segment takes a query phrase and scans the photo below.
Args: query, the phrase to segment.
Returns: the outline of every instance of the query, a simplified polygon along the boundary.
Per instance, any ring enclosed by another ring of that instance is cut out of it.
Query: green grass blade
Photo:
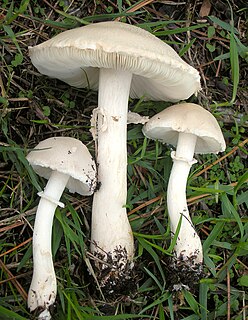
[[[141,315],[143,313],[157,305],[161,304],[167,300],[168,300],[171,294],[169,292],[165,292],[164,294],[159,297],[159,298],[154,301],[149,305],[147,306],[143,309],[142,310],[139,314]]]
[[[162,267],[158,256],[156,252],[153,249],[149,243],[143,239],[139,237],[138,236],[138,240],[142,247],[151,255],[155,262],[159,270],[161,275],[164,282],[165,284],[165,275]]]
[[[238,225],[239,227],[241,238],[243,237],[244,233],[244,228],[239,214],[235,208],[234,206],[229,199],[226,194],[223,194],[222,197],[222,209],[223,215],[229,217],[233,217]]]
[[[230,102],[230,103],[234,103],[236,98],[239,82],[239,59],[236,41],[235,41],[233,33],[231,33],[230,36],[230,62],[232,74],[233,87],[232,98]]]
[[[144,269],[147,273],[154,281],[157,285],[161,292],[163,291],[163,287],[160,283],[157,277],[149,270],[145,267],[144,268]]]
[[[208,297],[209,285],[206,283],[200,283],[199,294],[199,301],[200,305],[201,319],[207,319],[208,313],[208,308],[207,303],[208,305]]]
[[[196,300],[193,296],[189,291],[183,290],[183,295],[185,299],[189,305],[192,310],[194,311],[196,315],[200,315],[199,308],[199,306]]]
[[[215,239],[217,239],[218,236],[221,232],[224,227],[225,223],[226,222],[217,222],[207,239],[204,241],[203,246],[203,251],[206,253],[212,244]]]
[[[214,16],[209,16],[210,20],[214,23],[218,25],[223,29],[229,32],[235,32],[233,33],[237,34],[239,33],[237,29],[235,28],[230,24],[221,20],[218,18]]]
[[[16,313],[15,312],[8,309],[2,306],[0,306],[0,319],[7,320],[28,320],[28,319],[21,316]]]

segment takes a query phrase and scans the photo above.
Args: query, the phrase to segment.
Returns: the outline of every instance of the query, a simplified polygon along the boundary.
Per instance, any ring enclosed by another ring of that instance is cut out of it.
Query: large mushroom
[[[186,195],[186,189],[187,179],[192,165],[197,162],[194,158],[194,153],[198,154],[217,153],[225,150],[225,141],[222,133],[217,121],[211,113],[200,106],[196,104],[188,103],[181,103],[167,108],[154,116],[144,125],[143,130],[144,135],[151,139],[158,140],[171,145],[176,146],[176,151],[172,151],[171,156],[173,161],[173,165],[168,183],[167,194],[167,205],[170,224],[172,234],[175,234],[181,220],[180,228],[174,250],[175,255],[174,266],[180,269],[180,264],[182,264],[184,270],[181,278],[187,279],[189,272],[193,271],[196,276],[201,274],[203,260],[202,243],[192,223],[187,206]]]
[[[199,73],[192,67],[182,60],[179,56],[170,46],[143,29],[120,22],[102,22],[66,31],[43,43],[29,49],[30,56],[33,64],[41,73],[61,80],[75,87],[85,87],[99,91],[98,100],[98,107],[94,112],[96,121],[95,125],[97,133],[97,149],[96,154],[98,166],[98,178],[100,189],[94,194],[92,218],[92,241],[91,250],[105,261],[108,260],[108,264],[103,263],[103,269],[112,264],[109,271],[113,271],[114,278],[119,278],[120,273],[126,272],[134,254],[134,246],[132,233],[126,213],[127,180],[126,173],[127,160],[126,133],[129,94],[133,98],[143,98],[153,100],[176,101],[188,98],[200,89],[200,80]],[[106,278],[101,284],[106,284]]]
[[[66,186],[72,193],[76,192],[82,195],[91,195],[95,189],[96,183],[96,166],[87,148],[83,143],[76,139],[68,137],[57,137],[55,138],[49,138],[39,143],[27,156],[28,161],[36,173],[42,177],[49,179],[43,192],[39,192],[40,199],[36,214],[33,233],[33,275],[28,294],[28,306],[31,311],[37,310],[41,311],[38,318],[43,320],[47,320],[51,319],[49,308],[54,304],[57,290],[56,278],[52,258],[51,245],[52,225],[55,211],[57,206],[64,207],[64,204],[59,200]]]

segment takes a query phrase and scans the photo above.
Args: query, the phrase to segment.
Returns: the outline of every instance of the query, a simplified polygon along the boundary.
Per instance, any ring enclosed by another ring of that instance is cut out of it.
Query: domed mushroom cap
[[[222,132],[216,119],[211,113],[199,105],[191,103],[182,103],[180,104],[174,105],[167,108],[154,116],[144,125],[143,130],[144,135],[152,139],[175,146],[177,145],[178,135],[181,132],[190,133],[196,135],[197,139],[195,149],[195,153],[203,154],[210,153],[217,153],[225,150],[226,146]]]
[[[29,49],[30,58],[35,67],[43,74],[59,79],[75,87],[88,87],[94,90],[98,90],[99,68],[107,68],[128,71],[133,74],[130,95],[133,98],[139,98],[143,96],[148,99],[157,100],[167,100],[176,101],[190,97],[193,94],[200,90],[200,77],[198,71],[183,61],[175,51],[168,45],[158,38],[143,29],[134,26],[119,22],[101,22],[66,31],[43,43]]]
[[[70,177],[66,186],[72,193],[76,192],[82,195],[90,195],[93,193],[96,186],[96,168],[95,163],[86,146],[80,141],[76,139],[68,137],[52,137],[54,138],[49,138],[39,143],[26,157],[30,164],[38,175],[47,179],[49,179],[52,171],[56,170],[59,172],[69,175]]]

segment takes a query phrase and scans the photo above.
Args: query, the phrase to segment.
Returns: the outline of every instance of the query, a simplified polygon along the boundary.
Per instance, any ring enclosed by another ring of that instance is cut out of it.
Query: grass
[[[67,204],[65,209],[58,208],[54,220],[52,245],[58,284],[58,293],[54,319],[168,319],[231,319],[247,319],[248,255],[248,226],[247,119],[248,96],[247,89],[247,1],[232,2],[218,0],[212,3],[210,15],[206,19],[198,16],[204,0],[175,5],[151,1],[91,1],[87,3],[75,1],[63,1],[53,2],[33,0],[13,1],[3,0],[0,9],[0,46],[1,50],[0,97],[0,310],[0,319],[33,319],[25,305],[32,274],[32,231],[38,199],[36,193],[44,187],[45,181],[35,175],[25,159],[26,153],[44,138],[61,135],[74,137],[83,141],[94,154],[94,145],[89,130],[91,112],[97,104],[97,94],[88,90],[71,88],[66,84],[40,75],[31,64],[27,52],[28,47],[41,42],[64,30],[94,22],[118,19],[144,28],[174,47],[181,56],[200,71],[203,89],[197,97],[191,97],[189,101],[199,103],[212,112],[221,125],[227,144],[226,152],[219,155],[197,156],[198,163],[193,166],[187,187],[188,205],[194,222],[203,242],[205,275],[194,291],[171,292],[169,288],[170,278],[167,268],[167,260],[172,251],[166,206],[166,190],[171,167],[170,150],[168,146],[143,138],[141,125],[128,125],[128,189],[127,210],[134,234],[136,248],[135,263],[137,268],[134,280],[136,290],[113,300],[104,300],[88,273],[91,266],[89,252],[91,198],[84,198],[64,192],[63,201]],[[171,104],[164,102],[159,103],[130,100],[130,109],[143,115],[151,116]]]

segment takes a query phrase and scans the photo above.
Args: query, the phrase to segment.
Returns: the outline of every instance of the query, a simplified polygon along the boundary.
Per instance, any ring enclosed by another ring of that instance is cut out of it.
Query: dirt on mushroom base
[[[167,277],[167,281],[168,287],[170,291],[175,292],[181,291],[184,289],[194,292],[198,288],[200,279],[206,276],[203,269],[203,264],[199,263],[195,263],[195,261],[199,253],[200,252],[197,252],[186,259],[182,253],[178,258],[175,254],[173,257],[167,257],[165,261],[165,265]]]
[[[37,318],[42,316],[42,313],[47,311],[51,314],[53,314],[55,309],[55,305],[53,304],[54,305],[50,305],[48,308],[39,306],[40,307],[38,307],[33,311],[31,313],[33,317],[32,319],[42,319],[44,318]],[[45,320],[46,318],[44,317]]]
[[[94,272],[97,278],[100,288],[107,299],[115,300],[118,296],[123,295],[127,295],[136,290],[137,289],[135,283],[134,279],[136,272],[133,262],[128,260],[126,248],[119,246],[113,251],[115,252],[102,253],[99,251],[93,253],[93,266]]]

